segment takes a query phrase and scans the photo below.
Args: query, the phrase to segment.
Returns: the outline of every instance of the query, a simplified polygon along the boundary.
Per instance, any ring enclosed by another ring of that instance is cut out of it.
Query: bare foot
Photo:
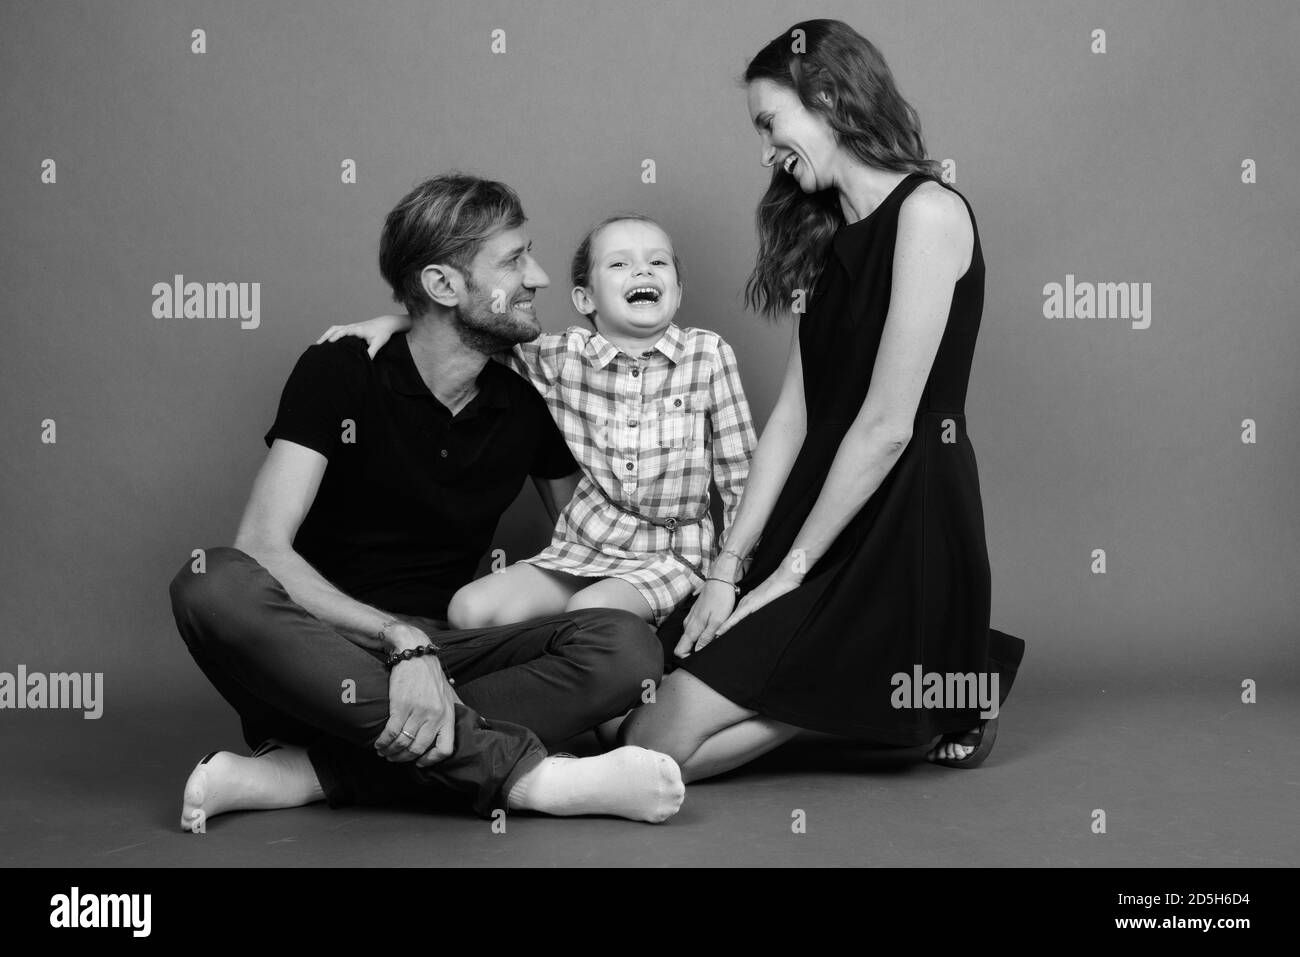
[[[962,760],[975,750],[973,746],[966,746],[950,742],[946,742],[941,739],[939,743],[926,754],[926,759],[932,761],[938,758],[954,760]],[[978,732],[978,726],[966,732],[973,734]]]
[[[325,798],[305,748],[285,746],[258,757],[245,757],[225,751],[214,752],[203,759],[190,774],[184,789],[181,830],[203,833],[210,818],[227,811],[287,808],[301,806]]]
[[[981,722],[977,727],[966,732],[947,733],[942,735],[935,747],[926,755],[928,761],[952,768],[972,769],[981,766],[990,754],[997,738],[999,721],[998,717],[994,716]]]

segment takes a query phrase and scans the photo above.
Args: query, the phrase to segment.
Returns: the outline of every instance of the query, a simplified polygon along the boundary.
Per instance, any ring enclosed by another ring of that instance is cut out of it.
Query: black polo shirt
[[[444,618],[450,595],[472,578],[481,557],[488,550],[500,516],[514,500],[528,475],[554,479],[573,473],[578,467],[538,393],[526,380],[491,359],[477,378],[478,393],[454,418],[421,380],[404,334],[393,337],[371,362],[364,341],[351,337],[306,349],[284,387],[275,422],[264,438],[269,447],[277,437],[315,450],[329,459],[318,493],[293,542],[295,550],[337,587],[358,600],[390,612]]]

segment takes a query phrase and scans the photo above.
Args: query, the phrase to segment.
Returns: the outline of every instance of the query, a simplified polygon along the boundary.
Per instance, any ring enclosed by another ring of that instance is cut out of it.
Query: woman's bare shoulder
[[[953,190],[933,180],[920,183],[903,201],[899,209],[898,234],[900,243],[910,238],[922,242],[939,242],[949,247],[955,254],[968,259],[973,245],[974,231],[972,219],[965,200]]]
[[[918,185],[903,201],[900,208],[900,222],[908,220],[914,225],[970,226],[970,217],[966,202],[953,190],[934,180],[927,180]]]

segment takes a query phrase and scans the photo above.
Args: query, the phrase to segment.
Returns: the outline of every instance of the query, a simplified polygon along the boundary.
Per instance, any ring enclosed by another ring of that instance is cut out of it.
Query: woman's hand
[[[775,572],[744,596],[731,614],[716,631],[715,638],[724,634],[740,621],[765,605],[790,592],[802,584],[804,574],[790,570],[791,562],[785,561]]]
[[[363,322],[341,325],[333,325],[317,340],[316,344],[335,341],[346,336],[356,336],[366,341],[368,354],[372,360],[377,353],[394,334],[411,329],[411,318],[407,315],[383,315]]]
[[[735,605],[735,591],[733,586],[723,581],[711,581],[705,580],[697,591],[698,596],[684,623],[684,632],[674,650],[675,657],[684,658],[708,645],[714,638],[718,628],[730,615]]]

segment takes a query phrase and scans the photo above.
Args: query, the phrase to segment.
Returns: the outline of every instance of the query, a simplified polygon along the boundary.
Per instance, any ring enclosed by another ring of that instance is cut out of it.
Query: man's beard
[[[471,277],[465,275],[465,281],[470,300],[468,304],[456,310],[456,330],[463,343],[478,352],[489,355],[509,350],[516,344],[533,340],[540,334],[540,328],[535,324],[514,316],[509,303],[504,312],[493,311],[491,291],[475,284]]]

